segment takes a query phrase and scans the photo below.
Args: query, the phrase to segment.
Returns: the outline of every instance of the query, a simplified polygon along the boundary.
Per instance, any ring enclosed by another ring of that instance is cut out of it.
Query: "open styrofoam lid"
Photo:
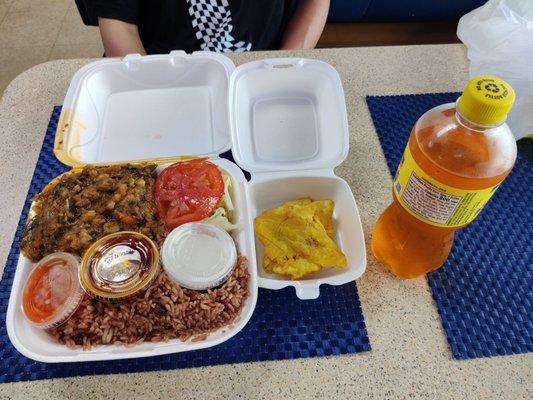
[[[67,92],[56,136],[55,151],[58,158],[69,165],[118,162],[152,159],[171,159],[176,156],[195,155],[216,155],[231,148],[228,118],[227,94],[230,76],[235,67],[231,60],[220,54],[205,52],[198,52],[188,55],[180,50],[166,55],[145,56],[129,55],[122,59],[104,59],[87,65],[76,73]]]
[[[229,101],[231,130],[233,142],[233,155],[239,166],[251,172],[268,172],[333,169],[346,158],[349,148],[349,137],[344,94],[340,78],[336,70],[330,65],[321,61],[293,58],[263,60],[245,64],[236,68],[231,77]]]

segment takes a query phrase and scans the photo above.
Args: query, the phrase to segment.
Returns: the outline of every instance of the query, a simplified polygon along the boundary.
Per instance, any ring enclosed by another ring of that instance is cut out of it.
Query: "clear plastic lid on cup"
[[[80,281],[83,288],[91,297],[103,300],[118,301],[132,296],[147,288],[154,280],[159,269],[159,252],[153,241],[146,236],[136,232],[118,232],[104,237],[93,244],[86,252],[83,258],[80,273]]]
[[[80,258],[69,253],[58,252],[46,256],[34,266],[23,288],[22,308],[25,316],[32,325],[42,329],[48,329],[56,327],[67,321],[75,312],[83,299],[84,292],[80,285],[78,277],[80,262]]]
[[[224,230],[214,225],[203,223],[187,223],[173,230],[166,238],[162,250],[162,259],[163,267],[171,279],[183,287],[195,290],[205,290],[218,286],[227,280],[231,274],[237,260],[237,253],[235,244],[231,236]]]

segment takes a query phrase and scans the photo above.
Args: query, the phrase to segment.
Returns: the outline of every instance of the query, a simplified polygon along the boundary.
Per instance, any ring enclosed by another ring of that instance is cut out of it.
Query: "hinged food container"
[[[246,187],[252,220],[268,208],[277,206],[287,201],[308,197],[315,200],[330,199],[335,202],[334,218],[337,243],[347,257],[348,265],[347,269],[327,268],[296,282],[267,272],[262,268],[263,248],[260,242],[256,240],[259,280],[260,288],[279,289],[294,285],[298,298],[303,299],[313,299],[318,297],[320,284],[340,285],[354,280],[361,276],[366,267],[366,253],[361,222],[356,204],[350,188],[346,182],[334,174],[334,168],[343,162],[349,151],[349,135],[344,94],[339,75],[331,65],[321,61],[292,58],[260,60],[239,66],[231,76],[229,92],[229,108],[232,139],[232,151],[237,164],[251,173],[252,179]]]
[[[151,356],[206,348],[228,340],[245,326],[254,311],[259,286],[270,289],[294,286],[299,299],[318,298],[320,284],[340,285],[358,278],[366,268],[366,255],[362,227],[353,194],[345,181],[335,176],[333,169],[344,160],[348,152],[348,130],[344,97],[339,76],[332,66],[322,62],[300,59],[272,59],[245,64],[236,69],[231,60],[221,54],[198,52],[191,55],[178,51],[165,55],[144,56],[130,55],[122,59],[104,59],[86,65],[76,73],[67,92],[57,132],[54,151],[58,159],[74,168],[89,165],[150,161],[163,165],[193,156],[206,156],[233,180],[234,220],[238,227],[233,234],[239,253],[249,258],[250,294],[238,319],[232,324],[212,333],[203,341],[180,341],[176,339],[165,343],[142,343],[133,347],[99,346],[90,351],[72,350],[54,341],[48,334],[29,325],[21,313],[21,289],[31,269],[31,262],[23,256],[19,258],[7,314],[7,331],[14,346],[27,357],[44,362],[66,362],[116,359]],[[262,268],[262,244],[254,239],[253,219],[266,209],[302,197],[335,200],[336,242],[346,255],[348,263],[347,269],[327,268],[300,281],[291,281],[265,272]],[[231,148],[238,165],[251,172],[252,180],[248,183],[238,166],[218,155]]]

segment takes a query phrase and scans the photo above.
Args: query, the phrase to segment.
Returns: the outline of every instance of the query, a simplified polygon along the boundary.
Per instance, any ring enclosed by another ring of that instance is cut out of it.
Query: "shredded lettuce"
[[[224,176],[224,193],[221,201],[219,207],[221,207],[225,209],[228,220],[231,221],[233,218],[234,207],[233,202],[230,195],[231,179],[229,176]]]
[[[232,223],[233,217],[234,207],[233,202],[230,195],[231,179],[229,176],[224,176],[224,193],[217,209],[213,213],[212,215],[202,220],[202,222],[209,223],[217,226],[229,232],[237,228],[237,225]]]
[[[229,221],[225,208],[219,206],[214,212],[211,216],[206,218],[202,220],[202,222],[212,224],[221,228],[229,232],[237,228],[237,226]]]

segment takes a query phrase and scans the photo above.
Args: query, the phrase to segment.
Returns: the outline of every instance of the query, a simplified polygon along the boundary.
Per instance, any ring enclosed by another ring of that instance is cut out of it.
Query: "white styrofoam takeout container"
[[[318,297],[321,284],[339,285],[352,281],[361,276],[366,268],[366,250],[361,222],[353,194],[348,184],[334,174],[334,168],[343,162],[349,151],[349,136],[344,93],[339,75],[332,66],[322,61],[292,58],[255,61],[240,66],[231,74],[229,98],[229,113],[233,143],[232,152],[237,164],[250,172],[252,178],[246,189],[248,196],[251,221],[266,209],[277,206],[287,201],[307,197],[317,200],[330,198],[335,202],[334,215],[336,242],[347,257],[348,265],[347,269],[327,268],[297,281],[287,279],[267,272],[262,268],[263,247],[259,240],[255,241],[258,263],[259,287],[271,289],[279,289],[289,286],[294,286],[299,299],[314,299]]]
[[[334,68],[324,62],[294,58],[257,61],[236,68],[230,59],[220,54],[199,51],[190,55],[177,51],[166,55],[144,56],[130,55],[122,59],[105,59],[86,65],[76,73],[67,92],[56,135],[55,154],[64,163],[73,167],[137,161],[154,161],[161,165],[179,160],[184,156],[206,156],[232,178],[237,229],[234,236],[240,254],[248,258],[251,278],[250,295],[237,322],[212,333],[204,340],[182,342],[176,339],[165,343],[143,343],[133,347],[99,346],[90,351],[73,350],[55,342],[48,334],[31,326],[21,314],[21,289],[30,271],[31,261],[20,255],[10,298],[6,321],[8,334],[15,347],[27,357],[44,362],[70,362],[119,359],[159,355],[211,347],[228,339],[240,331],[251,317],[257,300],[257,286],[272,289],[294,286],[299,299],[318,298],[320,284],[340,285],[357,279],[366,269],[366,253],[361,223],[353,195],[346,182],[334,174],[334,168],[344,160],[348,152],[348,129],[344,97],[340,78]],[[336,241],[348,258],[348,269],[327,268],[300,281],[293,281],[265,272],[262,267],[263,245],[254,239],[253,219],[267,208],[302,197],[335,200]],[[252,181],[246,182],[242,171],[234,164],[217,156],[230,148],[238,165],[251,172]]]

